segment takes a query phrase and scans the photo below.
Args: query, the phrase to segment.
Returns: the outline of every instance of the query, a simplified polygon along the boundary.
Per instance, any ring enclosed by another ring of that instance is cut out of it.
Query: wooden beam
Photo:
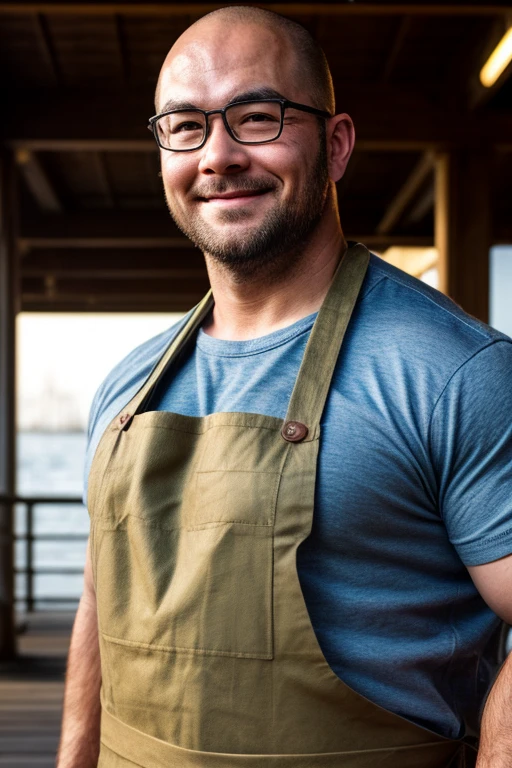
[[[450,222],[449,218],[451,213],[450,190],[450,155],[445,152],[436,155],[435,174],[435,212],[434,216],[435,228],[434,238],[436,249],[438,253],[438,287],[444,294],[449,294],[449,270],[448,263],[450,256]]]
[[[23,292],[36,293],[56,301],[61,295],[68,297],[74,295],[78,297],[89,296],[107,296],[112,301],[125,301],[127,296],[152,295],[156,298],[162,295],[178,294],[189,295],[204,295],[209,284],[207,275],[205,271],[199,279],[195,276],[191,278],[166,279],[150,277],[140,278],[138,282],[130,281],[119,287],[118,277],[108,278],[104,277],[87,280],[83,279],[65,278],[56,279],[51,276],[49,281],[45,278],[23,278],[22,286]],[[51,286],[51,291],[46,290]]]
[[[15,361],[15,321],[19,298],[17,257],[15,248],[16,196],[15,184],[16,180],[14,158],[3,150],[0,154],[0,495],[14,496],[16,486],[15,478],[16,436],[15,414],[16,410]],[[16,653],[14,606],[14,505],[7,500],[0,501],[0,660],[13,658]]]
[[[37,248],[50,249],[64,248],[69,249],[73,248],[80,249],[104,249],[113,248],[118,249],[129,248],[134,249],[191,248],[195,247],[190,241],[183,237],[176,238],[172,237],[158,237],[147,235],[143,237],[135,237],[117,236],[96,238],[92,237],[56,237],[52,238],[22,237],[18,239],[19,247],[24,254]]]
[[[205,273],[206,268],[203,254],[199,249],[185,248],[187,249],[164,248],[141,252],[135,249],[53,249],[47,250],[33,250],[26,257],[22,265],[23,276],[42,276],[46,274],[52,274],[60,277],[64,275],[82,275],[89,271],[95,276],[108,274],[134,276],[147,272],[162,274],[168,273],[172,277],[175,273],[181,275],[188,271],[193,275]]]
[[[381,75],[381,82],[388,82],[392,77],[399,56],[403,48],[403,45],[411,26],[411,16],[405,16],[400,20],[397,31]]]
[[[129,294],[106,296],[98,296],[94,294],[78,296],[74,294],[68,295],[60,294],[51,299],[38,293],[22,292],[22,311],[27,312],[132,312],[186,312],[201,300],[204,294],[196,294],[186,295],[173,293],[163,294],[159,296],[135,294]]]
[[[59,199],[37,157],[35,153],[26,149],[18,149],[15,153],[16,163],[22,174],[29,189],[41,210],[49,212],[62,212],[62,206]]]
[[[494,16],[504,14],[508,9],[501,5],[480,3],[472,5],[467,4],[461,5],[450,3],[404,5],[395,3],[380,4],[374,3],[355,4],[341,3],[282,3],[254,3],[264,8],[268,7],[278,13],[288,16],[316,15],[325,16],[386,16],[403,15],[406,7],[408,15],[427,16]],[[151,3],[75,3],[0,3],[0,13],[15,14],[24,14],[43,13],[49,15],[88,16],[103,16],[115,14],[122,14],[128,16],[148,16],[165,17],[182,16],[192,14],[201,15],[233,3],[194,3],[190,2],[165,4]]]
[[[94,280],[98,279],[133,280],[160,278],[166,280],[190,280],[205,281],[207,274],[203,254],[197,249],[157,249],[150,251],[146,250],[142,253],[134,249],[116,249],[80,250],[53,249],[32,251],[23,263],[22,278],[42,278],[51,277],[57,280]]]
[[[156,311],[156,307],[161,311],[186,311],[200,300],[209,288],[209,281],[205,270],[202,275],[176,279],[163,279],[159,277],[146,277],[120,283],[118,277],[91,279],[70,279],[69,277],[58,279],[53,276],[44,278],[24,277],[22,283],[22,294],[23,310],[28,311],[44,310],[61,311],[66,307],[69,311],[86,310],[102,311],[101,309],[124,311]]]
[[[41,13],[36,13],[33,18],[35,31],[38,40],[40,51],[52,78],[55,84],[59,84],[61,78],[59,65],[53,44],[52,38],[49,32],[47,20]]]
[[[67,139],[58,137],[54,139],[43,138],[27,139],[8,139],[4,141],[5,145],[14,150],[22,149],[34,152],[109,152],[152,153],[156,151],[154,141],[141,139],[129,140],[107,138],[99,139]]]
[[[129,241],[138,243],[134,247],[146,247],[146,240],[153,247],[191,248],[190,242],[178,229],[166,209],[162,200],[162,210],[112,210],[68,212],[64,215],[52,214],[36,214],[22,215],[19,236],[26,247],[44,248],[49,247],[81,247],[79,243],[84,242],[86,247],[101,247],[101,241],[106,241],[105,247],[125,247],[125,243]],[[119,241],[123,245],[116,246],[114,240]]]
[[[377,227],[377,234],[389,234],[400,220],[406,210],[420,190],[434,167],[434,155],[430,152],[426,152],[421,158],[402,187],[398,192],[389,205],[383,217]]]
[[[54,139],[41,138],[31,139],[5,139],[4,144],[10,148],[16,150],[21,149],[33,152],[94,152],[151,153],[155,152],[155,141],[140,139],[128,140],[107,138],[101,139],[63,139],[58,137]]]
[[[492,161],[489,151],[471,152],[460,151],[440,154],[436,160],[435,242],[439,253],[440,287],[468,312],[484,321],[488,322],[489,266],[489,252],[492,242],[491,173]]]
[[[409,212],[406,217],[405,224],[410,223],[415,224],[419,222],[434,208],[435,194],[434,184],[433,182],[418,199]]]
[[[174,281],[187,280],[204,280],[206,273],[206,269],[168,268],[154,268],[142,266],[134,269],[127,269],[120,265],[116,268],[92,268],[84,267],[80,268],[70,267],[66,268],[32,267],[23,269],[23,278],[41,278],[45,279],[49,277],[55,280],[85,280],[89,281],[98,280],[109,280],[124,281],[153,279]]]

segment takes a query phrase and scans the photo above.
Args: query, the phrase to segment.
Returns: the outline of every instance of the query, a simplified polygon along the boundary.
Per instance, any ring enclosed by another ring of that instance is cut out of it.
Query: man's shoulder
[[[498,341],[511,341],[509,337],[467,313],[451,299],[426,283],[406,273],[372,254],[370,264],[366,296],[372,297],[370,313],[373,320],[383,333],[387,333],[390,344],[395,343],[414,356],[432,355],[439,365],[442,355],[447,365],[459,363],[486,347]]]

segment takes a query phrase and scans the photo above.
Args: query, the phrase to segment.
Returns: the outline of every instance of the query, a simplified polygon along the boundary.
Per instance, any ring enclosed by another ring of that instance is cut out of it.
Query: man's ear
[[[353,151],[355,139],[355,130],[352,120],[348,114],[344,113],[334,116],[327,121],[327,141],[328,163],[329,177],[336,182],[340,180],[344,174],[349,160]]]

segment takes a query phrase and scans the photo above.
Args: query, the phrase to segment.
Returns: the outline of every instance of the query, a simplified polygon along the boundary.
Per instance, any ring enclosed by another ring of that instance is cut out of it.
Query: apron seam
[[[163,646],[155,644],[115,637],[102,632],[102,637],[108,642],[126,647],[141,648],[148,650],[154,650],[160,652],[173,654],[176,653],[189,653],[193,655],[210,656],[218,656],[240,658],[271,660],[272,656],[267,653],[248,653],[233,651],[216,650],[212,649],[195,648],[176,646]]]
[[[213,521],[193,526],[182,526],[184,525],[170,527],[164,526],[157,522],[133,513],[126,513],[123,520],[131,518],[140,521],[151,528],[167,532],[182,531],[195,531],[213,529],[228,525],[232,525],[243,526],[247,528],[256,528],[269,529],[273,527],[273,522],[265,523],[253,523],[235,520],[217,521]],[[120,525],[100,525],[100,521],[96,521],[96,526],[99,530],[113,532],[120,531],[126,531],[129,529]]]
[[[137,762],[131,758],[127,758],[125,755],[120,753],[114,749],[107,743],[103,737],[100,738],[100,743],[105,747],[112,753],[124,760],[127,760],[139,768],[147,768],[139,762]]]

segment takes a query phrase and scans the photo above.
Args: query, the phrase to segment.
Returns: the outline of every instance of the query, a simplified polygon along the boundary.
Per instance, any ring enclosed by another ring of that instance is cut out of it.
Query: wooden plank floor
[[[19,620],[24,629],[18,638],[19,658],[14,662],[0,663],[0,768],[7,766],[14,768],[54,768],[60,728],[66,657],[73,618],[72,614],[54,614],[45,612],[28,616]]]

